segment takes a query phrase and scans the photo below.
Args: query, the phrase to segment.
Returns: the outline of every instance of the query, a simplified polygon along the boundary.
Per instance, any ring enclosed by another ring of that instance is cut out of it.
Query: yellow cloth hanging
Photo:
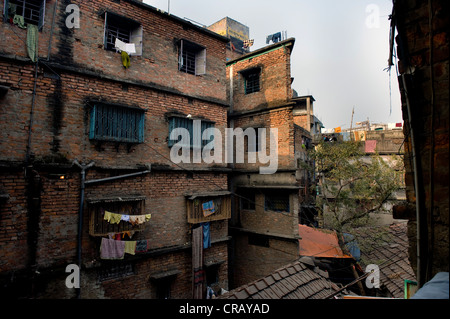
[[[123,51],[122,50],[121,55],[122,63],[125,68],[129,68],[130,66],[130,58],[127,52]]]
[[[105,220],[112,224],[119,224],[121,220],[122,215],[121,214],[117,214],[106,211],[105,210],[104,219]]]
[[[135,255],[135,253],[137,241],[125,241],[125,253],[132,254],[130,255]]]

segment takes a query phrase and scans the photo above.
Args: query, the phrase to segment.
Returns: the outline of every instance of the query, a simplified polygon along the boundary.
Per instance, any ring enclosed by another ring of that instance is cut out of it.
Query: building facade
[[[231,212],[228,188],[228,167],[224,164],[194,163],[192,151],[191,161],[174,163],[171,153],[180,136],[169,134],[179,126],[194,134],[194,120],[201,120],[201,131],[213,126],[223,132],[227,125],[228,103],[226,89],[225,57],[228,39],[138,1],[128,0],[71,1],[41,0],[26,1],[6,0],[0,2],[3,18],[0,27],[0,73],[1,152],[0,159],[0,276],[2,296],[45,298],[165,298],[202,298],[208,285],[228,289],[228,220]],[[81,266],[80,289],[67,288],[67,265]],[[215,208],[213,216],[202,211],[202,203],[213,203]],[[200,225],[210,243],[195,240]],[[77,11],[80,19],[78,28],[73,24]]]
[[[233,282],[232,287],[237,287],[261,277],[288,263],[298,259],[298,226],[301,207],[308,199],[310,180],[300,165],[299,161],[306,161],[306,150],[311,141],[310,128],[304,124],[308,115],[303,109],[306,102],[312,111],[311,97],[295,97],[291,87],[290,58],[296,39],[290,38],[243,55],[227,62],[228,98],[230,102],[229,127],[247,132],[254,132],[254,136],[249,135],[244,141],[244,162],[234,161],[233,171],[229,181],[230,190],[235,194],[230,230],[233,239],[230,278]],[[261,174],[261,168],[273,164],[261,160],[261,154],[269,155],[273,151],[277,160],[276,170],[268,174]],[[271,129],[276,129],[276,134],[272,133]]]

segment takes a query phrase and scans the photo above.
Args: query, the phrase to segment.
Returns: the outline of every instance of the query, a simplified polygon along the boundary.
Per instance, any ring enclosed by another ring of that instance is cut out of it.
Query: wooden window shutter
[[[4,3],[3,11],[4,21],[6,22],[9,16],[9,11],[8,13],[9,5],[9,0],[5,0]]]
[[[108,12],[105,12],[104,30],[103,43],[104,41],[104,48],[106,51],[107,47],[107,24],[108,16]]]
[[[179,52],[178,59],[178,70],[180,71],[183,66],[183,51],[184,41],[182,40],[180,40]]]
[[[206,49],[202,49],[196,54],[195,69],[196,67],[195,74],[198,75],[202,75],[206,74]]]
[[[135,44],[135,47],[136,53],[133,53],[129,55],[136,56],[142,56],[143,46],[143,28],[144,27],[140,26],[135,29],[131,31],[130,42]]]

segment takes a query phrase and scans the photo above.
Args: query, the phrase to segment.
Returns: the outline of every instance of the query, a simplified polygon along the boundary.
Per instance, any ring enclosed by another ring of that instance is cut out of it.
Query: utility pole
[[[353,106],[351,119],[350,132],[350,139],[353,140],[352,127],[353,120],[354,114],[354,106]]]

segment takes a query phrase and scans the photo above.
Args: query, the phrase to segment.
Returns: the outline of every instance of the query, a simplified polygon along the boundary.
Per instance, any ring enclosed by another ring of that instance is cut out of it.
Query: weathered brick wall
[[[156,294],[148,280],[151,274],[175,267],[181,271],[173,285],[174,298],[190,298],[192,285],[190,249],[191,235],[186,213],[185,193],[227,189],[227,175],[222,172],[212,173],[210,166],[226,167],[221,163],[176,166],[171,162],[168,144],[169,128],[167,116],[171,112],[195,118],[212,120],[223,133],[227,123],[225,75],[225,42],[220,37],[175,18],[130,1],[74,1],[81,9],[81,29],[68,30],[65,26],[65,8],[71,1],[60,1],[55,20],[50,59],[46,60],[55,1],[47,0],[46,23],[39,35],[39,54],[41,61],[38,71],[31,137],[29,170],[23,168],[26,156],[34,83],[34,65],[30,64],[25,49],[26,31],[0,21],[0,40],[6,44],[0,50],[0,82],[10,88],[0,98],[0,148],[0,193],[10,197],[0,199],[0,279],[3,288],[17,285],[17,297],[29,296],[30,285],[34,284],[33,297],[73,297],[73,292],[66,289],[64,267],[70,263],[76,263],[80,190],[80,171],[72,162],[76,159],[83,163],[95,162],[95,166],[87,171],[87,180],[129,173],[146,164],[152,164],[152,172],[148,175],[86,186],[86,198],[114,195],[140,194],[146,197],[144,210],[153,215],[145,230],[135,235],[134,239],[149,239],[151,250],[178,247],[176,251],[135,260],[137,273],[126,280],[127,286],[120,280],[98,283],[96,275],[101,265],[99,258],[99,238],[89,236],[89,204],[85,204],[83,227],[83,265],[90,269],[83,272],[83,296],[95,298],[153,298]],[[145,143],[130,146],[109,142],[100,143],[89,139],[90,109],[98,101],[145,109]],[[144,29],[144,52],[142,57],[132,57],[130,69],[124,70],[119,54],[102,49],[104,21],[100,14],[105,8],[140,22]],[[178,71],[176,41],[183,38],[195,42],[207,48],[207,75],[195,76]],[[206,254],[209,259],[226,260],[220,267],[220,280],[226,289],[227,279],[227,221],[218,221],[211,224],[211,240],[223,240],[212,246]],[[187,169],[200,169],[204,172],[188,174],[180,166]],[[65,180],[55,179],[55,174],[65,174]],[[32,171],[34,180],[24,175]],[[17,282],[20,276],[23,280],[23,286]]]
[[[235,261],[235,266],[233,269],[233,287],[230,289],[244,285],[261,278],[271,273],[275,270],[293,261],[298,259],[298,242],[292,242],[269,238],[269,247],[265,247],[249,244],[248,239],[249,234],[240,234],[234,236],[235,240],[235,245],[240,249],[236,250]]]
[[[194,117],[207,119],[215,122],[215,127],[221,130],[223,136],[227,122],[226,109],[221,105],[169,93],[159,92],[153,89],[130,85],[125,86],[119,82],[103,80],[93,77],[60,72],[61,79],[53,79],[54,74],[50,75],[40,67],[38,78],[34,111],[31,144],[31,152],[35,154],[36,160],[43,160],[50,155],[65,159],[69,163],[75,159],[82,160],[87,159],[95,161],[97,166],[114,167],[128,167],[139,164],[156,163],[175,166],[170,161],[170,150],[168,146],[169,124],[166,115],[171,112],[176,112]],[[7,94],[1,99],[4,130],[0,132],[2,150],[1,160],[22,161],[25,157],[29,126],[34,74],[31,66],[23,64],[10,64],[10,60],[0,61],[0,80],[10,83],[11,87]],[[145,143],[133,146],[129,152],[125,144],[109,143],[100,143],[89,140],[90,110],[97,101],[138,107],[146,111],[145,122]],[[225,163],[213,163],[214,166],[225,166]],[[205,167],[205,162],[194,166]]]
[[[0,251],[2,255],[0,259],[0,273],[19,268],[24,268],[28,261],[27,254],[27,201],[25,193],[26,187],[26,183],[23,177],[23,171],[19,169],[15,170],[2,168],[0,172],[0,190],[10,197],[0,201]]]
[[[269,155],[270,149],[270,129],[278,129],[278,147],[277,151],[278,163],[278,168],[291,168],[295,167],[294,150],[294,128],[292,118],[292,108],[280,108],[261,113],[257,113],[252,115],[242,116],[233,121],[236,128],[240,127],[244,130],[249,127],[258,128],[266,128],[267,137],[266,139],[267,155]],[[261,164],[257,155],[256,159],[257,161],[255,165],[248,162],[247,152],[245,155],[245,160],[243,164],[236,163],[235,168],[257,169],[261,166],[266,166],[270,164]]]
[[[449,18],[449,1],[437,0],[426,2],[403,0],[395,3],[395,15],[398,32],[397,45],[400,60],[399,69],[401,74],[406,74],[407,87],[403,86],[403,80],[399,77],[399,82],[402,92],[402,107],[404,120],[405,138],[406,193],[408,202],[414,207],[418,195],[420,200],[420,223],[424,228],[420,235],[422,248],[421,277],[426,281],[439,271],[448,271],[449,245],[449,122]],[[408,231],[410,239],[410,256],[413,268],[417,268],[416,225],[415,208],[412,208],[408,217],[410,221]],[[416,193],[414,189],[413,161],[409,128],[410,122],[413,127],[418,161],[417,169],[419,185]],[[410,104],[412,118],[409,117],[407,110],[407,100]]]
[[[269,50],[263,54],[257,54],[240,59],[236,61],[232,61],[227,64],[227,77],[230,84],[230,69],[233,77],[232,85],[229,89],[233,92],[233,112],[239,112],[253,110],[275,105],[280,105],[289,101],[292,97],[290,63],[290,54],[293,43],[287,42],[285,46],[282,46],[271,51]],[[239,72],[259,66],[261,68],[260,79],[260,91],[249,94],[245,94],[245,81],[243,75]]]
[[[295,192],[290,192],[289,201],[290,212],[283,212],[265,211],[265,194],[269,195],[271,191],[269,189],[264,191],[257,191],[255,198],[255,211],[247,210],[240,210],[240,221],[243,229],[251,230],[256,232],[261,233],[291,237],[298,235],[298,198]]]
[[[85,69],[99,75],[142,83],[146,83],[165,88],[171,91],[206,98],[223,102],[226,101],[225,76],[225,50],[226,40],[221,40],[211,32],[205,29],[201,29],[185,21],[160,13],[154,8],[130,1],[114,1],[110,0],[88,1],[60,1],[54,21],[53,15],[55,0],[48,0],[46,7],[45,25],[39,35],[39,56],[46,59],[49,54],[48,50],[51,37],[52,45],[49,64],[56,63],[73,66],[78,69]],[[131,56],[131,68],[125,70],[122,65],[120,53],[104,50],[103,45],[104,26],[105,22],[102,13],[106,10],[113,12],[138,22],[143,28],[143,56]],[[207,58],[206,75],[196,76],[178,71],[178,51],[176,41],[182,39],[186,39],[201,45],[207,49]],[[27,31],[9,23],[0,23],[0,42],[9,44],[0,48],[0,54],[27,58],[27,53],[25,45]],[[66,24],[66,16],[65,9],[70,3],[79,5],[80,11],[80,29],[67,29]],[[0,5],[3,13],[3,1]],[[54,28],[52,36],[51,29],[52,24]]]

